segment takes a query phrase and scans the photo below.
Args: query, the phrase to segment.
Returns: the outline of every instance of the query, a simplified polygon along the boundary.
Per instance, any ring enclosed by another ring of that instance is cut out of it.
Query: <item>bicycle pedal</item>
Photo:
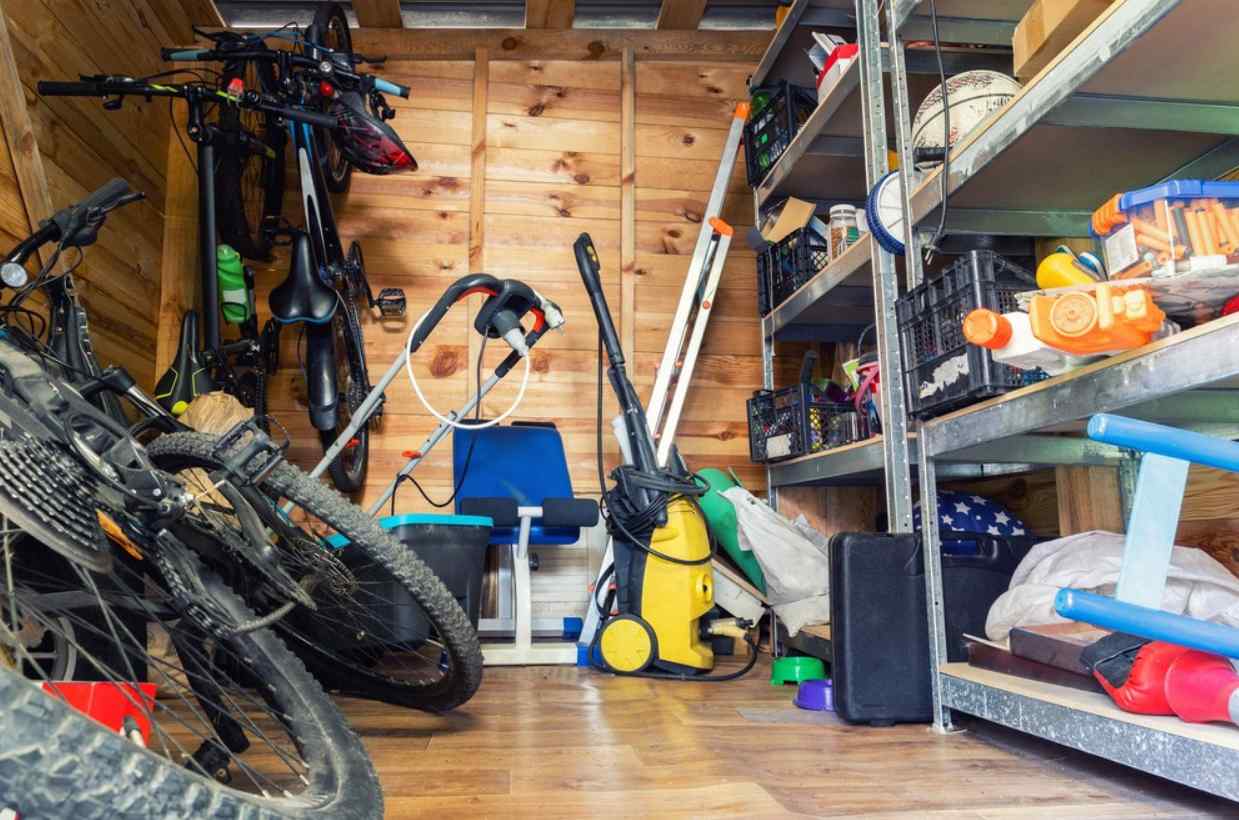
[[[383,288],[375,301],[383,318],[401,318],[406,314],[407,301],[403,290],[398,288]]]
[[[247,486],[259,483],[283,461],[290,443],[287,439],[281,444],[276,444],[263,430],[254,416],[236,425],[219,438],[212,452],[212,457],[223,465],[219,472],[228,480],[239,486]],[[238,444],[235,454],[227,452]]]

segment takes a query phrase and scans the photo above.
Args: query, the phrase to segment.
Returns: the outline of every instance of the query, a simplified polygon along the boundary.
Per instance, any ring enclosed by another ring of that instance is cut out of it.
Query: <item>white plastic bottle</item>
[[[1028,314],[1021,312],[1001,314],[985,309],[977,309],[968,314],[963,323],[964,335],[970,343],[990,349],[994,360],[1021,369],[1027,370],[1040,368],[1052,376],[1065,372],[1086,363],[1089,359],[1071,355],[1046,345],[1033,334]]]

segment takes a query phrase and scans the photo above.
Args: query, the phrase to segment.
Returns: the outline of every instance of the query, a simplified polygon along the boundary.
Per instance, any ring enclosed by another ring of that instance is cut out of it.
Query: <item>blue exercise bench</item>
[[[595,500],[574,498],[562,438],[553,424],[516,423],[479,429],[457,428],[453,435],[453,464],[457,495],[457,513],[489,516],[494,522],[489,544],[511,547],[510,583],[505,584],[504,572],[500,578],[499,619],[482,619],[480,631],[498,631],[513,634],[513,643],[483,643],[483,658],[488,665],[576,664],[579,660],[575,639],[580,619],[559,619],[554,633],[563,640],[534,643],[535,624],[532,615],[531,564],[537,560],[530,552],[530,546],[564,546],[578,543],[581,537],[581,528],[596,525],[599,513]]]

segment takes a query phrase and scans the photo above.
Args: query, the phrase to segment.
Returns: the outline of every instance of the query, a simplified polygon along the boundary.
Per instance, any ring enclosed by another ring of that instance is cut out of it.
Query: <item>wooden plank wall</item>
[[[76,79],[78,75],[103,73],[144,75],[167,68],[158,59],[158,47],[189,39],[188,25],[169,0],[118,0],[104,4],[42,0],[6,0],[3,6],[33,128],[43,160],[54,208],[78,200],[113,177],[122,176],[149,199],[115,213],[77,271],[79,290],[90,315],[96,348],[102,359],[124,365],[144,386],[153,386],[164,205],[166,156],[170,134],[167,102],[127,101],[122,112],[105,112],[97,100],[37,97],[35,83],[47,79]],[[7,219],[11,202],[21,203],[6,196],[4,233],[27,233],[24,223]]]

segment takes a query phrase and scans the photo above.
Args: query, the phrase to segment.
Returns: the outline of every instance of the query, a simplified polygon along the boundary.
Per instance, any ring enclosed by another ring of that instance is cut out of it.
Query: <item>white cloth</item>
[[[1013,627],[1066,621],[1054,611],[1053,600],[1059,589],[1067,587],[1113,596],[1118,580],[1124,545],[1124,535],[1101,531],[1092,531],[1048,541],[1035,546],[1017,567],[1007,591],[995,601],[988,614],[986,632],[990,640],[1003,641]],[[1161,608],[1166,611],[1239,628],[1239,580],[1225,567],[1202,550],[1175,545],[1172,552],[1170,569]]]
[[[766,581],[767,597],[777,615],[792,636],[807,625],[829,623],[829,602],[828,587],[829,567],[826,538],[812,529],[802,518],[792,523],[743,488],[738,486],[724,490],[721,495],[732,503],[736,511],[739,547],[753,553],[762,569]]]

